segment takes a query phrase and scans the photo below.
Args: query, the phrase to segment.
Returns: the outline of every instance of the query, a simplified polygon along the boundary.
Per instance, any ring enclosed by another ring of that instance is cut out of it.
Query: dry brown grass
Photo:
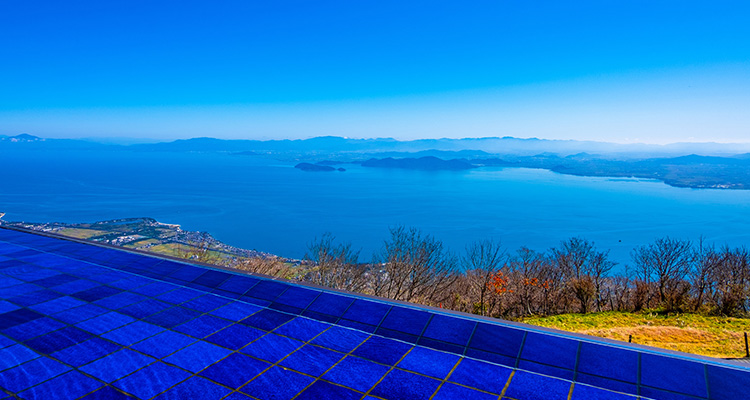
[[[548,327],[617,340],[627,341],[631,334],[635,343],[667,349],[722,358],[737,358],[745,356],[744,332],[750,332],[750,319],[708,316],[696,314],[623,313],[622,313],[607,312],[584,315],[570,314],[549,317],[536,317],[526,318],[523,322]]]

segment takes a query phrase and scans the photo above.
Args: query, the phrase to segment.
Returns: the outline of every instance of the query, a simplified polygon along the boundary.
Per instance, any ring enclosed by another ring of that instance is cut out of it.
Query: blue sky
[[[135,137],[165,139],[200,136],[231,138],[302,138],[321,135],[399,138],[505,136],[662,143],[680,141],[750,142],[750,6],[745,2],[635,1],[558,2],[482,1],[467,2],[411,1],[213,1],[86,1],[46,2],[9,0],[0,2],[0,134],[29,133],[47,137]]]

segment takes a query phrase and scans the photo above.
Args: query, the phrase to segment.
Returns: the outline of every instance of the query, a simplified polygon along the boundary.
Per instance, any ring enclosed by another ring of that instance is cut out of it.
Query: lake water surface
[[[594,240],[600,249],[610,249],[614,259],[622,264],[629,262],[631,249],[664,235],[695,240],[702,235],[716,244],[750,245],[750,191],[699,190],[671,187],[655,181],[566,176],[544,170],[497,168],[435,172],[370,169],[346,164],[347,172],[308,173],[293,168],[293,163],[226,154],[42,152],[0,153],[0,212],[6,212],[5,220],[39,222],[89,222],[116,218],[149,216],[163,222],[180,224],[184,229],[206,231],[228,244],[293,257],[303,257],[308,242],[327,231],[363,250],[365,259],[380,248],[391,226],[401,224],[415,226],[445,242],[452,250],[461,251],[468,242],[483,238],[500,239],[509,250],[524,246],[543,251],[574,235]]]

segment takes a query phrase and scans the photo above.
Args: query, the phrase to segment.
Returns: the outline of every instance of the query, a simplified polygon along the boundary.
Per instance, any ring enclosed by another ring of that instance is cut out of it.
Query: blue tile
[[[369,333],[373,333],[377,330],[375,326],[362,323],[345,319],[341,319],[336,322],[336,324],[342,326],[355,329],[364,332]]]
[[[21,295],[26,294],[40,290],[40,287],[29,283],[8,287],[0,288],[0,297],[5,299]]]
[[[0,350],[0,371],[19,365],[23,363],[40,357],[37,353],[20,344],[17,344]]]
[[[30,347],[43,353],[49,354],[73,345],[87,340],[92,337],[90,334],[75,327],[67,327],[25,342]]]
[[[285,370],[279,367],[273,367],[244,386],[241,391],[262,400],[290,400],[298,393],[315,380],[290,370]]]
[[[230,277],[230,274],[225,272],[212,270],[208,270],[193,280],[193,282],[209,288],[214,288],[218,286]]]
[[[336,323],[339,319],[339,317],[329,315],[311,311],[305,309],[300,315],[323,322],[328,323]]]
[[[53,315],[53,317],[69,324],[74,324],[103,314],[109,312],[108,309],[91,304],[87,304],[69,310],[63,311]]]
[[[7,300],[18,305],[25,307],[45,302],[54,299],[58,298],[63,296],[63,295],[54,291],[48,290],[41,290],[9,298]]]
[[[289,287],[289,285],[282,283],[270,281],[262,280],[257,283],[257,284],[247,291],[245,295],[264,300],[271,301],[275,299],[283,292]]]
[[[157,397],[156,400],[181,400],[188,399],[217,400],[223,398],[230,390],[202,378],[198,377],[193,377]]]
[[[165,331],[157,335],[135,344],[130,347],[134,349],[157,358],[162,358],[195,342],[196,340],[185,335],[169,331]]]
[[[386,316],[379,327],[383,328],[398,331],[417,336],[420,336],[431,317],[431,314],[426,312],[402,307],[394,306]]]
[[[9,328],[2,330],[2,333],[18,341],[25,341],[33,338],[59,329],[67,325],[52,319],[44,317]]]
[[[411,373],[394,369],[384,377],[382,381],[371,391],[371,394],[377,396],[390,400],[428,400],[440,385],[440,381]]]
[[[237,350],[243,347],[249,343],[257,339],[265,334],[265,332],[255,328],[239,324],[234,324],[207,337],[205,340],[215,344],[235,350]]]
[[[273,332],[275,333],[304,341],[308,341],[322,332],[330,326],[321,322],[301,317],[298,317],[281,326]]]
[[[139,398],[146,399],[150,398],[164,391],[170,387],[191,376],[191,374],[175,367],[169,366],[161,362],[157,362],[137,371],[131,375],[117,381],[113,385],[128,393],[132,394]]]
[[[462,359],[448,379],[449,381],[475,388],[485,391],[499,394],[502,390],[509,378],[512,370],[508,368],[479,361],[468,359]]]
[[[70,370],[70,368],[58,362],[45,357],[40,357],[19,366],[0,372],[0,387],[16,393]]]
[[[580,342],[573,340],[546,334],[542,334],[534,332],[528,332],[522,351],[521,358],[526,360],[572,370],[574,369],[577,355],[578,347]]]
[[[697,362],[678,359],[661,355],[656,355],[645,353],[641,353],[641,384],[659,389],[664,389],[675,392],[692,395],[698,397],[708,397],[705,370],[703,364]]]
[[[64,393],[65,397],[72,399],[82,396],[97,389],[103,385],[101,383],[76,371],[70,371],[70,372],[50,380],[21,393],[20,397],[27,399],[50,399],[59,398],[60,393]]]
[[[127,346],[145,339],[164,331],[164,329],[155,325],[141,321],[137,321],[133,323],[107,333],[100,337],[113,341],[122,345]]]
[[[638,356],[636,352],[604,345],[582,342],[578,364],[578,372],[609,378],[613,378],[625,382],[636,383],[638,362]],[[611,360],[618,360],[618,363],[612,363]]]
[[[2,335],[0,335],[0,349],[16,344],[16,341],[10,339]]]
[[[107,286],[102,285],[71,294],[72,296],[85,301],[91,302],[108,297],[114,295],[123,291],[122,289],[115,288]]]
[[[205,313],[211,311],[227,304],[231,302],[231,300],[223,298],[213,295],[205,295],[195,299],[182,304],[182,306],[188,308]]]
[[[80,399],[81,400],[132,400],[132,397],[121,392],[108,385],[99,389]]]
[[[388,311],[390,306],[384,304],[366,300],[356,299],[351,305],[342,317],[346,319],[370,325],[377,326]]]
[[[351,329],[349,329],[336,326],[332,326],[331,328],[324,332],[313,340],[312,343],[318,345],[340,351],[346,353],[348,353],[362,343],[362,342],[370,336],[364,333]]]
[[[423,336],[418,340],[417,344],[421,346],[433,349],[456,354],[463,355],[466,347],[440,341],[427,338]]]
[[[130,291],[137,293],[147,296],[156,296],[172,290],[176,288],[176,286],[171,284],[160,282],[155,282],[148,285],[143,286]]]
[[[475,349],[491,352],[509,357],[516,358],[518,355],[524,335],[524,331],[485,323],[478,323],[471,340],[469,346]]]
[[[49,301],[28,307],[39,312],[44,313],[49,315],[86,304],[86,303],[80,300],[67,296],[63,296]]]
[[[139,369],[155,361],[153,358],[140,354],[128,349],[124,349],[79,368],[80,370],[109,383],[114,381]]]
[[[329,369],[344,356],[344,354],[311,345],[307,345],[291,354],[285,359],[279,363],[279,365],[290,368],[303,373],[314,376],[319,376]]]
[[[242,294],[244,293],[253,286],[260,280],[252,278],[242,276],[232,275],[218,287],[222,290],[228,291],[237,294]]]
[[[16,310],[20,308],[21,307],[11,303],[4,300],[0,299],[0,314],[3,314],[7,312]]]
[[[153,299],[149,299],[144,301],[130,305],[120,309],[118,312],[125,314],[138,319],[142,319],[172,307],[169,303],[168,303]]]
[[[85,279],[79,279],[81,280],[74,281],[54,287],[55,291],[67,294],[71,294],[79,292],[96,287],[100,286],[99,284]]]
[[[542,364],[524,360],[519,360],[517,368],[540,374],[545,375],[556,377],[568,380],[573,380],[576,373],[572,370],[566,369],[550,366],[546,364]]]
[[[114,310],[129,306],[133,304],[138,303],[147,299],[147,297],[139,294],[128,292],[124,292],[96,301],[94,304]]]
[[[200,375],[226,386],[236,389],[242,386],[261,372],[272,365],[271,364],[237,353],[233,353],[228,357],[214,364],[199,373]]]
[[[414,347],[399,363],[397,367],[430,376],[440,379],[444,379],[453,368],[459,359],[457,355],[437,351],[418,347]]]
[[[743,370],[707,365],[707,372],[709,388],[709,395],[712,400],[734,400],[746,397],[750,386],[750,374],[747,370]]]
[[[621,381],[580,373],[576,374],[576,381],[582,383],[594,386],[624,393],[635,394],[637,393],[637,388],[635,384],[626,383]]]
[[[362,394],[354,391],[350,389],[334,385],[330,383],[322,381],[317,381],[302,392],[296,399],[299,400],[334,399],[347,400],[356,400],[361,398]]]
[[[496,400],[498,396],[470,389],[447,382],[442,386],[440,388],[437,393],[431,400],[451,400],[455,399],[468,400]]]
[[[571,400],[635,400],[635,397],[621,393],[609,391],[603,389],[576,383],[574,386],[572,393]]]
[[[253,400],[252,398],[242,393],[238,392],[233,392],[228,396],[223,398],[223,400]],[[11,400],[13,399],[8,399]]]
[[[263,307],[269,307],[272,303],[272,302],[265,300],[258,299],[251,297],[249,297],[244,295],[239,299],[242,301],[248,303],[257,305]]]
[[[170,274],[169,276],[185,282],[189,282],[198,277],[205,272],[203,271],[205,269],[193,266],[183,265],[182,268]]]
[[[203,293],[199,291],[191,289],[182,288],[178,288],[174,290],[163,294],[156,297],[160,300],[175,304],[180,304],[189,301],[198,297],[202,295]]]
[[[410,343],[415,344],[419,341],[419,336],[409,334],[389,329],[379,328],[374,332],[378,335]]]
[[[423,335],[424,337],[463,346],[467,345],[476,324],[476,322],[462,319],[451,316],[447,316],[434,314],[431,320]]]
[[[301,309],[307,308],[320,293],[320,291],[313,290],[295,286],[291,286],[274,301],[282,304],[295,307]]]
[[[211,314],[234,321],[239,321],[248,317],[261,309],[260,307],[253,305],[240,302],[234,302],[222,307],[214,310],[210,312]]]
[[[571,386],[571,382],[535,374],[519,370],[516,370],[514,375],[504,395],[513,398],[522,399],[557,400],[567,400]]]
[[[151,281],[147,279],[139,277],[131,277],[123,279],[111,283],[108,285],[115,287],[127,290],[131,290],[145,285],[151,283]]]
[[[180,307],[174,307],[148,317],[143,320],[166,328],[170,328],[188,321],[200,315],[200,313],[196,311],[190,310]]]
[[[110,312],[76,324],[76,326],[87,331],[97,335],[100,335],[111,330],[116,329],[132,322],[136,320],[131,317],[115,312]]]
[[[348,356],[323,375],[323,379],[364,392],[368,391],[383,376],[389,371],[389,367],[356,357]]]
[[[274,363],[287,355],[304,344],[303,342],[293,339],[280,336],[273,334],[267,334],[241,350],[241,352],[245,353],[254,357],[269,361]]]
[[[695,400],[695,397],[679,393],[669,391],[665,391],[645,386],[641,386],[639,395],[640,394],[641,398],[648,399],[671,400]]]
[[[0,330],[2,330],[16,326],[37,319],[44,317],[44,315],[34,311],[23,308],[18,309],[0,314]]]
[[[356,349],[352,354],[374,361],[385,364],[392,365],[396,364],[402,357],[412,346],[396,341],[375,336],[373,336],[363,344]]]
[[[176,331],[181,332],[194,337],[203,338],[216,332],[232,323],[231,321],[230,321],[209,315],[203,315],[192,320],[180,325],[178,325],[173,328]]]
[[[199,371],[221,359],[227,356],[231,351],[203,341],[199,341],[187,347],[164,359],[164,361],[181,367],[194,373]]]
[[[58,275],[52,276],[45,278],[39,279],[32,282],[33,283],[44,287],[49,288],[71,282],[78,280],[79,278],[71,275],[65,274],[60,274]]]
[[[92,338],[92,339],[75,345],[51,354],[51,356],[59,360],[76,367],[89,363],[95,360],[120,349],[121,347],[100,338]]]
[[[240,323],[251,326],[268,331],[270,331],[294,318],[293,316],[270,310],[264,309],[241,321]]]

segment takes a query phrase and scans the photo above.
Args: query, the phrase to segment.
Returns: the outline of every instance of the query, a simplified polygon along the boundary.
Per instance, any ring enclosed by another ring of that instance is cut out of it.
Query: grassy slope
[[[750,332],[750,319],[706,316],[697,314],[669,314],[604,312],[584,315],[578,314],[569,314],[547,317],[526,317],[523,322],[535,325],[613,339],[627,341],[629,335],[633,335],[633,342],[646,345],[684,352],[724,358],[739,358],[745,356],[745,349],[743,332]]]

